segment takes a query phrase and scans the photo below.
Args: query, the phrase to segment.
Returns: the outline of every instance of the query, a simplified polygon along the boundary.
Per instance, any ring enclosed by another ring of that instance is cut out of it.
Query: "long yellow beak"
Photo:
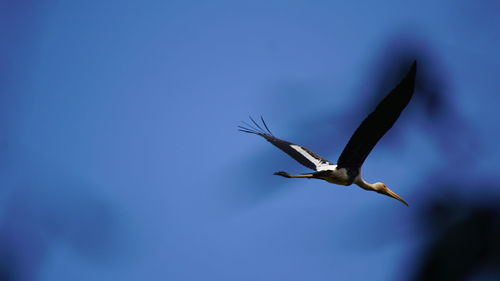
[[[407,206],[409,206],[409,205],[405,200],[388,188],[382,192],[381,193],[388,196],[396,199],[403,203]]]

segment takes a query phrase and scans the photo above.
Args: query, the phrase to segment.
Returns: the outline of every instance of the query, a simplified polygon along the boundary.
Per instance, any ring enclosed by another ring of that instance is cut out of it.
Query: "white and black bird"
[[[356,130],[343,150],[337,161],[336,165],[308,149],[304,147],[278,138],[273,135],[261,116],[262,124],[265,130],[256,122],[250,118],[255,126],[243,122],[246,126],[238,126],[240,131],[259,135],[286,153],[300,163],[317,172],[296,175],[292,175],[282,171],[276,172],[273,174],[289,178],[313,178],[325,180],[331,183],[348,186],[354,183],[363,189],[377,192],[389,196],[398,200],[408,206],[407,202],[391,190],[382,182],[369,183],[364,180],[361,175],[361,168],[366,158],[377,143],[382,137],[393,125],[409,102],[412,97],[414,90],[416,71],[416,60],[407,74],[397,86],[380,102],[372,113],[368,115]]]

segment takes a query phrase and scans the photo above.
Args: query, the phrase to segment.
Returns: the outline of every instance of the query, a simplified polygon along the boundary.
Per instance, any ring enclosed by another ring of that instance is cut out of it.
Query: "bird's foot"
[[[283,171],[277,171],[279,172],[275,172],[274,175],[278,175],[283,177],[290,178],[290,175],[287,173]]]

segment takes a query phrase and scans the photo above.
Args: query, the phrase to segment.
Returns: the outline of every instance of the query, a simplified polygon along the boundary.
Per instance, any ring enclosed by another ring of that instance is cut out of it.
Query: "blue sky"
[[[426,237],[417,219],[430,197],[444,198],[451,193],[468,198],[499,198],[495,185],[481,185],[473,189],[439,190],[445,182],[472,184],[495,178],[499,165],[497,120],[499,116],[500,20],[496,1],[431,1],[251,1],[46,1],[6,1],[0,5],[1,30],[0,63],[0,223],[3,266],[14,280],[362,280],[402,280],[409,278]],[[409,202],[411,207],[356,187],[341,187],[318,181],[284,179],[271,175],[276,171],[304,172],[308,171],[262,139],[237,132],[236,126],[249,115],[265,117],[274,135],[305,146],[334,161],[358,124],[375,104],[401,78],[406,66],[403,62],[413,56],[419,60],[419,83],[415,97],[392,131],[384,137],[365,163],[363,172],[367,181],[383,181]],[[441,101],[434,116],[429,100]]]

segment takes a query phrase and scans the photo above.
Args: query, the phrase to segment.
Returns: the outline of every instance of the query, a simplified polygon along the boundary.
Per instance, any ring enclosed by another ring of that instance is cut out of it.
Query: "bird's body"
[[[395,193],[390,190],[384,183],[378,182],[372,184],[365,181],[361,175],[361,167],[366,158],[378,141],[393,125],[410,100],[413,94],[416,71],[416,62],[414,62],[405,78],[383,99],[372,113],[364,120],[351,137],[348,143],[339,157],[336,165],[318,155],[305,147],[277,138],[271,133],[263,119],[261,119],[266,131],[256,122],[251,118],[255,127],[249,124],[244,123],[247,127],[239,126],[241,131],[258,135],[262,137],[289,155],[303,165],[315,171],[314,173],[310,173],[295,175],[291,175],[285,172],[280,171],[273,174],[289,178],[312,178],[321,179],[334,184],[347,186],[355,184],[364,189],[377,192],[395,198],[408,206],[407,202]]]
[[[321,168],[315,173],[315,177],[322,179],[331,183],[348,186],[352,184],[355,180],[354,174],[359,174],[359,171],[349,170],[345,168],[341,168],[337,169],[337,165],[329,165]]]

